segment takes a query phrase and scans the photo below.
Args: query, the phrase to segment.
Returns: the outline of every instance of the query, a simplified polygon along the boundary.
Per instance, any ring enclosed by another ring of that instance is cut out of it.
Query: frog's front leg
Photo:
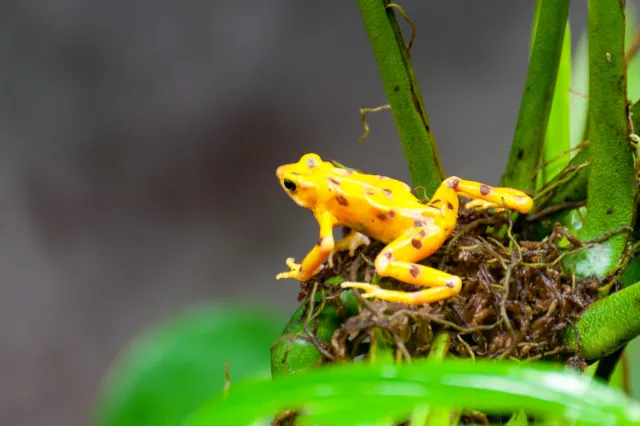
[[[382,277],[391,277],[410,284],[430,288],[415,292],[394,291],[382,289],[378,286],[365,283],[349,282],[342,283],[342,288],[357,288],[365,290],[364,297],[381,299],[392,302],[398,302],[413,305],[435,302],[455,296],[460,292],[462,284],[461,278],[414,262],[416,262],[427,257],[436,251],[444,242],[445,234],[442,227],[431,224],[413,227],[385,247],[376,258],[375,263],[376,272]]]
[[[333,258],[336,253],[349,250],[349,254],[352,258],[355,254],[355,250],[361,246],[368,246],[370,243],[370,239],[366,236],[352,229],[351,229],[347,235],[335,243],[335,245],[328,258],[328,263],[329,267],[333,268]]]
[[[333,228],[336,224],[337,220],[330,212],[323,212],[316,215],[316,218],[320,226],[320,236],[317,243],[310,252],[306,255],[301,264],[296,264],[293,258],[288,258],[286,262],[292,271],[280,273],[276,276],[276,279],[291,278],[297,279],[301,281],[306,281],[314,275],[320,270],[323,263],[332,251],[334,247]]]
[[[478,201],[472,201],[466,204],[467,208],[475,207],[486,208],[496,207],[503,210],[505,206],[524,214],[528,213],[533,206],[533,199],[524,192],[519,190],[503,187],[494,187],[476,182],[464,180],[457,177],[449,177],[443,181],[434,198],[438,198],[438,192],[442,192],[443,197],[447,197],[449,192],[449,188],[457,193],[461,193]]]

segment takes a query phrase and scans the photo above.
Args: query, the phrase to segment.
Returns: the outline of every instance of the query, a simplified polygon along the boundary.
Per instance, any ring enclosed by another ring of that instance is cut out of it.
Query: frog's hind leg
[[[349,282],[342,283],[342,288],[357,288],[365,290],[364,297],[381,299],[386,301],[417,305],[435,302],[455,296],[460,292],[462,283],[459,277],[420,264],[414,263],[429,256],[439,248],[444,241],[445,235],[442,228],[432,223],[411,228],[398,238],[386,246],[376,258],[375,263],[376,272],[382,277],[391,277],[409,284],[430,288],[421,291],[413,292],[394,291],[382,289],[375,285],[365,283]]]
[[[333,258],[336,253],[343,251],[349,251],[349,255],[353,257],[357,248],[361,246],[368,246],[370,243],[370,239],[366,236],[352,229],[351,229],[348,234],[338,241],[335,244],[333,249],[329,255],[328,260],[327,258],[329,267],[333,268]]]
[[[525,192],[510,188],[500,187],[494,187],[476,182],[464,180],[457,177],[448,177],[442,184],[442,186],[447,186],[457,192],[478,200],[484,201],[486,203],[474,202],[468,203],[472,206],[490,207],[492,205],[499,207],[503,207],[503,200],[507,208],[515,210],[521,213],[528,213],[533,206],[533,200]]]

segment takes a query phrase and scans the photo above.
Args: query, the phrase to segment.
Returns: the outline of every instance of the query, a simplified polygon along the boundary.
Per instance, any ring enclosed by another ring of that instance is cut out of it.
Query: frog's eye
[[[296,190],[296,184],[290,180],[286,179],[284,179],[283,183],[285,188],[290,191],[292,192]]]

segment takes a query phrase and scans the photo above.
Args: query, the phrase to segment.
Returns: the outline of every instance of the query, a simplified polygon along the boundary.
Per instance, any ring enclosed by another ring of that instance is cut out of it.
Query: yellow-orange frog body
[[[384,176],[364,174],[336,166],[323,160],[316,154],[311,153],[303,156],[298,162],[281,166],[275,171],[280,183],[289,196],[299,205],[312,211],[320,227],[319,240],[299,265],[291,257],[286,262],[291,271],[278,274],[276,278],[292,278],[305,281],[320,271],[325,260],[331,261],[333,254],[339,251],[349,250],[352,256],[359,246],[369,244],[369,237],[387,244],[375,259],[375,270],[381,277],[391,277],[410,284],[427,288],[416,292],[385,290],[369,283],[343,282],[341,286],[366,290],[363,296],[415,305],[434,302],[455,296],[460,292],[462,281],[459,277],[416,263],[437,251],[455,228],[458,215],[460,193],[476,200],[469,204],[486,207],[506,207],[525,214],[533,207],[533,200],[524,192],[508,188],[496,188],[451,176],[443,181],[428,204],[423,204],[413,195],[408,184]],[[342,239],[334,243],[333,230],[334,226],[345,226],[352,230]]]

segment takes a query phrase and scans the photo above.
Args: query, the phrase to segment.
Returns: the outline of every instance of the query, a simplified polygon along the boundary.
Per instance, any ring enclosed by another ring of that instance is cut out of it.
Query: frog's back
[[[355,194],[359,193],[373,203],[383,206],[396,206],[420,204],[416,197],[413,194],[410,186],[401,181],[385,176],[361,173],[339,168],[335,168],[329,172],[329,177],[334,179],[334,183],[339,182],[343,191],[350,194]]]

